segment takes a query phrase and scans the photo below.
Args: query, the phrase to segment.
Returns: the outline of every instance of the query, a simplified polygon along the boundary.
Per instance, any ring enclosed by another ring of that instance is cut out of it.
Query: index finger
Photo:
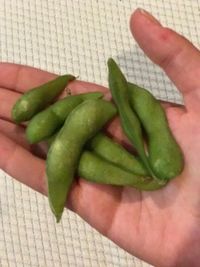
[[[36,87],[45,83],[55,78],[58,75],[44,71],[31,67],[17,64],[5,63],[0,63],[0,101],[3,105],[0,105],[0,117],[7,120],[11,120],[11,111],[15,102],[21,97],[21,95],[32,88]],[[76,81],[71,82],[67,85],[67,89],[69,89],[72,95],[75,95],[81,93],[99,91],[104,94],[104,98],[108,100],[111,98],[110,93],[108,89],[102,86],[92,83],[81,81],[74,80]],[[62,94],[59,97],[61,98],[66,96],[68,90],[64,90]]]
[[[52,79],[56,78],[57,75],[49,72],[38,69],[33,67],[16,64],[8,63],[0,63],[0,88],[4,88],[22,93],[26,92],[26,91],[45,83]],[[84,93],[85,92],[100,91],[104,93],[109,99],[109,91],[105,87],[92,83],[81,81],[75,80],[68,85],[69,89],[70,89],[72,94]]]
[[[5,88],[23,93],[29,89],[40,85],[47,82],[52,79],[53,79],[57,76],[56,75],[42,70],[27,66],[17,64],[7,63],[0,63],[0,88]]]

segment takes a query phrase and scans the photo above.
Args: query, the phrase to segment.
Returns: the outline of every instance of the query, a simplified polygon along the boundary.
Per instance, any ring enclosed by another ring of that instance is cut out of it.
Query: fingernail
[[[136,9],[147,19],[151,22],[153,23],[161,26],[161,23],[153,16],[151,15],[153,14],[151,14],[147,11],[141,8]]]

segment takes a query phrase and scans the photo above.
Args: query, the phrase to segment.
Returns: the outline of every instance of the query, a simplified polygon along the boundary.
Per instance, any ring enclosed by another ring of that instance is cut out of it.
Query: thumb
[[[198,49],[194,47],[194,45],[185,38],[172,30],[168,28],[163,27],[158,20],[153,17],[150,13],[141,9],[137,9],[132,15],[130,21],[130,28],[133,36],[139,45],[142,49],[152,61],[159,65],[166,73],[183,95],[186,106],[187,108],[187,102],[191,102],[192,98],[195,102],[195,98],[196,99],[200,100],[200,90],[196,90],[200,87],[199,74],[200,76],[200,54]],[[186,101],[188,97],[189,101]]]

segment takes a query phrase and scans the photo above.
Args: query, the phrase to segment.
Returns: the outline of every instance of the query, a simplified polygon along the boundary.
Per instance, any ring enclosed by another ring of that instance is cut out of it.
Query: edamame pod
[[[111,57],[108,61],[108,65],[109,77],[108,75],[109,82],[109,86],[113,99],[117,106],[122,126],[123,130],[130,141],[136,149],[141,159],[148,171],[151,176],[155,177],[148,160],[145,150],[144,145],[141,125],[139,120],[137,116],[131,108],[129,101],[128,83],[125,77],[122,72],[118,66]]]
[[[160,184],[155,180],[148,177],[144,177],[136,175],[123,169],[116,165],[111,163],[97,155],[93,153],[88,151],[84,151],[81,156],[78,167],[78,176],[83,178],[89,181],[99,183],[120,186],[130,186],[140,190],[148,191],[155,190],[162,188],[165,184]]]
[[[146,170],[140,161],[127,151],[119,144],[113,141],[113,140],[102,133],[99,133],[87,142],[86,149],[91,149],[91,151],[84,151],[81,156],[79,163],[78,172],[79,177],[84,178],[89,181],[105,184],[125,186],[131,186],[136,188],[140,190],[151,191],[159,189],[163,187],[165,183],[160,184],[154,179],[150,179]],[[55,135],[48,139],[48,147],[52,144],[56,137],[56,133]],[[109,173],[109,177],[105,175]],[[97,170],[98,172],[94,171]]]
[[[93,152],[97,155],[110,162],[120,167],[125,170],[132,172],[134,174],[144,176],[148,176],[148,173],[141,161],[132,154],[127,151],[124,147],[113,140],[104,134],[100,132],[87,142],[86,147],[87,149],[92,151]],[[50,137],[46,140],[49,148],[51,144],[52,144],[56,137],[56,134]]]
[[[158,178],[167,180],[177,176],[179,174],[180,174],[183,168],[183,156],[180,148],[178,144],[173,136],[168,124],[165,112],[158,100],[154,98],[154,97],[149,91],[129,82],[128,86],[131,106],[138,116],[147,134],[148,144],[149,161],[154,172]]]
[[[148,172],[141,161],[132,154],[127,151],[124,147],[113,140],[104,134],[103,133],[99,133],[93,137],[88,143],[88,148],[92,150],[96,154],[106,160],[114,164],[115,164],[125,170],[129,171],[134,174],[144,176],[149,176]]]
[[[53,135],[55,132],[57,130],[62,126],[65,120],[71,111],[78,105],[85,100],[90,99],[97,99],[103,97],[103,94],[100,92],[92,92],[90,93],[80,94],[78,95],[68,96],[58,101],[44,110],[40,112],[33,117],[29,123],[27,128],[26,129],[26,135],[27,139],[31,144],[40,142],[41,141]]]
[[[47,155],[46,167],[46,171],[48,179],[48,195],[50,206],[56,217],[58,223],[60,219],[65,205],[65,202],[75,174],[83,147],[88,140],[94,136],[116,113],[116,107],[111,103],[101,99],[96,100],[87,100],[77,106],[68,116],[61,130],[60,130],[51,146]]]
[[[52,80],[47,83],[43,84],[40,86],[32,89],[23,94],[15,104],[12,110],[12,119],[17,123],[18,123],[29,120],[38,112],[40,111],[53,101],[64,89],[69,82],[75,79],[75,77],[69,74],[70,75],[65,75],[57,77],[56,79]]]

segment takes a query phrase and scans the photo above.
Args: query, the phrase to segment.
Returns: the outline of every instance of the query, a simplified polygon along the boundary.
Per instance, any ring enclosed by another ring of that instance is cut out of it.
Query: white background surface
[[[80,79],[97,83],[107,86],[107,77],[106,60],[111,56],[117,59],[129,79],[148,88],[159,98],[177,102],[181,102],[181,97],[159,68],[155,66],[148,60],[132,38],[129,28],[129,19],[133,10],[138,7],[142,7],[153,13],[165,25],[183,34],[198,46],[200,42],[200,6],[199,1],[181,0],[156,0],[90,0],[86,1],[70,0],[0,0],[0,60],[29,65],[60,74],[68,72],[78,75]],[[95,266],[106,267],[149,266],[125,252],[98,233],[72,212],[66,210],[60,224],[56,224],[49,208],[47,199],[39,194],[20,184],[0,170],[0,267],[51,267],[80,266],[91,267]]]

